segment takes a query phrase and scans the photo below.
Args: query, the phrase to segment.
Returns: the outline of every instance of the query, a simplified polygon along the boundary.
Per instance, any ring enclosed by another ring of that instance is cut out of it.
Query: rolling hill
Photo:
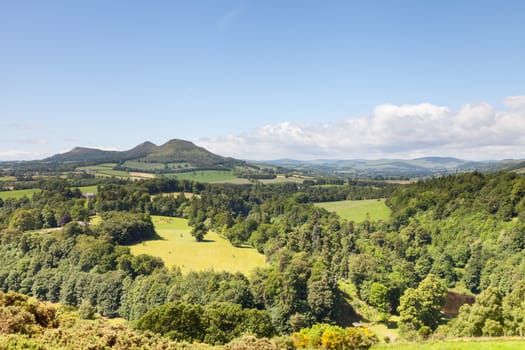
[[[465,160],[449,157],[424,157],[409,160],[401,159],[388,159],[366,160],[362,159],[340,160],[321,159],[306,161],[288,159],[284,159],[269,161],[264,161],[265,164],[286,168],[294,169],[298,171],[315,174],[369,178],[418,178],[434,176],[440,176],[460,172],[475,171],[489,172],[503,170],[510,170],[522,161],[516,160],[478,161],[473,161]]]
[[[284,159],[264,161],[246,161],[218,155],[189,141],[178,139],[173,139],[159,146],[147,141],[125,151],[110,151],[81,147],[76,147],[68,152],[55,155],[40,161],[35,162],[41,165],[54,167],[60,165],[79,167],[103,164],[107,166],[111,165],[111,169],[121,171],[151,173],[159,174],[184,173],[206,170],[211,171],[230,171],[238,177],[253,178],[258,179],[275,177],[275,172],[288,173],[295,171],[303,174],[336,176],[356,178],[395,179],[414,179],[440,176],[470,171],[490,172],[504,170],[514,170],[523,173],[524,164],[522,160],[471,161],[450,157],[425,157],[413,159],[378,159],[374,160],[356,159],[320,159],[307,161],[290,159]],[[24,163],[15,166],[21,167]]]
[[[77,147],[68,152],[52,156],[43,160],[42,162],[55,164],[66,163],[78,163],[79,165],[105,163],[121,163],[127,161],[137,161],[147,163],[157,163],[161,164],[180,163],[190,164],[192,168],[228,169],[232,169],[236,166],[243,166],[246,162],[239,160],[220,156],[213,153],[186,140],[174,139],[162,145],[158,146],[148,141],[141,144],[127,151],[107,151],[89,148]]]

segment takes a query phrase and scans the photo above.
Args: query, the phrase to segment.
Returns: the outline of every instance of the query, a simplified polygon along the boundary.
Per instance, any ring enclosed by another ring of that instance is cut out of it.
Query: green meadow
[[[391,211],[386,205],[384,199],[379,200],[377,199],[373,199],[369,200],[351,200],[330,202],[316,203],[316,205],[325,209],[336,213],[340,216],[350,221],[361,222],[365,220],[368,216],[370,220],[385,220],[389,219]]]
[[[12,198],[17,199],[26,196],[30,198],[35,193],[40,191],[40,189],[36,188],[31,189],[16,190],[8,191],[1,191],[0,194],[0,199],[4,200]]]
[[[143,171],[148,172],[152,172],[158,170],[163,170],[165,169],[165,165],[161,163],[150,163],[135,161],[130,161],[125,161],[122,166],[130,169]]]
[[[106,163],[93,166],[85,166],[76,168],[77,171],[84,171],[92,173],[96,176],[101,177],[112,177],[129,178],[130,174],[125,171],[116,170],[112,169],[118,164],[114,163]]]
[[[486,338],[478,339],[468,338],[464,339],[441,341],[435,341],[412,343],[401,343],[379,344],[370,348],[373,350],[452,350],[506,350],[525,349],[525,339],[513,339],[505,338],[495,339]]]
[[[171,174],[180,180],[190,180],[200,182],[214,182],[231,180],[236,178],[232,171],[202,170],[204,171],[198,171],[179,173]]]
[[[16,190],[8,191],[0,191],[0,199],[4,200],[7,199],[12,198],[17,199],[26,196],[30,198],[35,193],[40,191],[40,189],[38,188],[33,188],[31,189]],[[97,187],[96,185],[94,186],[88,186],[78,187],[81,191],[83,194],[88,193],[92,193],[96,194],[97,192]]]
[[[130,246],[131,252],[136,255],[141,254],[148,254],[162,258],[167,267],[178,266],[183,272],[208,270],[238,272],[249,274],[254,268],[265,265],[265,257],[252,248],[241,248],[233,247],[230,242],[211,231],[205,236],[205,242],[196,242],[190,233],[191,229],[188,225],[186,219],[157,216],[153,216],[152,219],[160,239],[146,241]]]
[[[88,186],[78,187],[83,194],[90,193],[97,194],[97,185],[92,185],[94,186]]]

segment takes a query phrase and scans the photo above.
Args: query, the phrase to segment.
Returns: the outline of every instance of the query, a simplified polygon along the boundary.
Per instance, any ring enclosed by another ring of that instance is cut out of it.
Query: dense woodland
[[[376,181],[351,181],[336,179],[309,180],[302,183],[231,185],[206,184],[162,178],[132,182],[104,180],[94,198],[86,198],[74,187],[71,179],[48,178],[37,183],[42,190],[29,198],[0,200],[0,290],[21,292],[41,299],[78,307],[89,306],[105,317],[120,316],[134,321],[137,328],[150,330],[178,340],[223,344],[245,333],[266,337],[297,332],[307,334],[320,324],[338,324],[346,328],[351,310],[342,307],[344,300],[337,283],[345,281],[356,287],[359,298],[380,311],[387,321],[390,314],[400,314],[399,326],[405,337],[502,335],[523,335],[525,328],[525,254],[525,179],[513,173],[483,174],[476,172],[421,181],[403,186]],[[209,230],[214,230],[238,246],[251,245],[267,257],[267,267],[257,269],[249,276],[224,272],[194,272],[184,275],[175,267],[165,266],[160,259],[146,255],[133,256],[125,245],[156,237],[150,214],[189,218],[195,240],[203,240]],[[385,198],[392,211],[391,220],[384,222],[366,220],[360,223],[348,222],[312,203],[345,199]],[[478,295],[476,304],[463,306],[458,316],[448,323],[440,312],[448,287]],[[166,328],[157,328],[158,320],[170,316],[174,321]],[[95,213],[101,222],[88,224]]]

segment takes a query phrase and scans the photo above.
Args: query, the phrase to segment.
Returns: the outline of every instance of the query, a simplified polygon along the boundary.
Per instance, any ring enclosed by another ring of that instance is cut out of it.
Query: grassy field
[[[307,178],[303,177],[299,177],[293,176],[288,178],[282,175],[278,175],[276,178],[272,179],[264,179],[254,180],[265,184],[270,184],[290,182],[301,183]],[[249,179],[245,178],[234,178],[225,180],[217,181],[213,181],[216,183],[227,183],[240,185],[245,184],[249,184],[253,182]]]
[[[104,164],[100,164],[91,166],[84,166],[76,168],[76,170],[81,171],[90,171],[94,172],[99,171],[104,171],[113,169],[117,164],[115,163],[102,163]]]
[[[78,187],[81,191],[83,194],[90,193],[97,194],[97,185],[92,185],[94,186],[88,186]]]
[[[140,172],[130,172],[129,174],[134,180],[145,179],[151,179],[156,177],[156,175],[152,173]]]
[[[111,177],[111,176],[123,178],[129,178],[130,174],[126,171],[114,170],[112,169],[117,165],[114,163],[106,163],[93,166],[85,166],[76,168],[77,171],[85,171],[93,174],[100,177]]]
[[[187,219],[153,216],[156,231],[162,239],[146,241],[129,247],[133,254],[148,254],[162,258],[166,265],[170,267],[175,265],[180,267],[183,273],[191,271],[199,271],[212,269],[218,271],[240,272],[248,275],[254,268],[265,264],[265,257],[252,248],[235,248],[229,242],[213,232],[206,234],[204,242],[197,242],[190,234],[191,229],[187,224]]]
[[[9,191],[1,191],[0,194],[0,199],[4,200],[6,199],[13,198],[17,199],[26,196],[30,198],[35,193],[40,191],[40,189],[36,188],[32,189],[17,190]]]
[[[179,173],[173,174],[177,179],[184,180],[189,180],[201,182],[215,182],[222,181],[231,180],[236,178],[232,171],[224,171],[209,170],[205,171],[199,171]]]
[[[279,183],[293,182],[296,183],[303,183],[306,178],[302,177],[298,177],[294,176],[286,177],[283,175],[279,175],[274,179],[266,179],[258,180],[261,182],[266,184]]]
[[[390,215],[390,210],[386,205],[384,200],[359,200],[351,201],[353,200],[330,202],[317,203],[316,205],[336,213],[345,219],[357,222],[361,222],[365,220],[368,214],[371,220],[387,220]]]
[[[13,198],[17,199],[26,196],[30,198],[35,193],[40,191],[40,189],[38,188],[35,188],[31,189],[18,190],[8,191],[1,191],[0,194],[0,199],[4,200],[6,199]],[[88,193],[92,193],[96,194],[97,192],[97,187],[96,185],[94,186],[90,186],[78,187],[81,191],[83,194]]]
[[[128,169],[138,170],[146,172],[152,172],[156,170],[163,170],[165,169],[165,165],[161,163],[148,163],[136,161],[126,161],[123,163],[123,167],[130,168]]]
[[[467,339],[441,341],[434,341],[414,343],[402,343],[380,344],[372,347],[373,350],[385,350],[389,349],[396,350],[500,350],[525,349],[525,339],[511,339],[507,338],[491,339],[475,339],[469,338]]]

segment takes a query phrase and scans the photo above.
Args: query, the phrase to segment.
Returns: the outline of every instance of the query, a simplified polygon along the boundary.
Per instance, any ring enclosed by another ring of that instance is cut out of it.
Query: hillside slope
[[[167,164],[170,163],[189,163],[198,168],[218,168],[231,169],[237,165],[245,165],[244,161],[223,157],[215,154],[186,140],[174,139],[162,145],[158,146],[148,141],[141,144],[127,151],[110,151],[81,147],[76,147],[71,151],[46,158],[41,162],[54,164],[67,163],[89,164],[106,163],[117,163],[132,160],[144,162]]]

